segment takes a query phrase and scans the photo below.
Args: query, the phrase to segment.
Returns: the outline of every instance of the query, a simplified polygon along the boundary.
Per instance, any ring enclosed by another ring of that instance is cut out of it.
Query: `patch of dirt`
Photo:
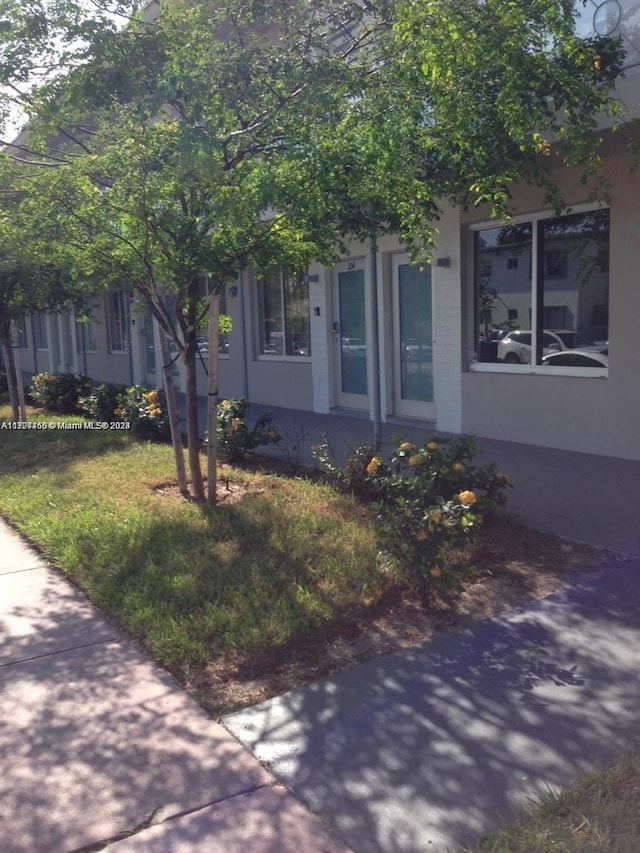
[[[472,559],[472,572],[460,591],[435,598],[429,611],[424,611],[414,593],[408,589],[396,589],[375,606],[354,608],[344,612],[338,621],[308,642],[301,640],[256,654],[246,655],[238,653],[219,658],[200,671],[182,679],[185,686],[208,712],[216,716],[256,703],[383,654],[387,654],[421,643],[444,631],[467,626],[563,589],[571,584],[577,573],[598,568],[610,556],[597,549],[535,532],[506,520],[496,520],[486,525]]]
[[[216,498],[218,505],[224,504],[230,505],[238,502],[246,496],[250,494],[256,494],[264,490],[261,487],[253,483],[232,481],[223,477],[218,479]],[[178,485],[174,482],[167,482],[154,487],[153,492],[162,496],[188,501],[196,501],[193,495],[183,495],[180,491]]]

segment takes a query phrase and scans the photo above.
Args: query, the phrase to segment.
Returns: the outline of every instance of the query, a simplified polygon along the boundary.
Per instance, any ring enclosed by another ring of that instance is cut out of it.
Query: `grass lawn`
[[[464,850],[460,853],[634,853],[640,849],[640,753],[636,752],[621,756],[611,768],[598,769],[578,780],[574,786],[558,793],[548,792],[531,812],[518,823],[500,830],[486,838],[476,848]]]
[[[243,493],[242,500],[225,501],[212,513],[201,505],[178,498],[162,486],[174,480],[172,453],[168,446],[138,443],[121,431],[2,431],[0,445],[0,512],[44,552],[47,558],[87,592],[93,601],[146,646],[157,661],[179,675],[225,652],[277,646],[308,634],[352,605],[375,602],[394,579],[388,568],[378,560],[372,525],[361,506],[321,484],[222,468],[221,475],[228,480],[229,494]],[[41,416],[48,423],[56,418]]]
[[[487,527],[473,549],[452,555],[469,574],[462,592],[425,614],[393,565],[377,554],[373,516],[349,496],[340,495],[323,483],[222,466],[219,491],[222,501],[214,511],[178,496],[170,447],[136,442],[125,432],[47,430],[1,431],[0,436],[0,513],[40,548],[50,562],[86,591],[90,598],[136,639],[213,714],[230,711],[375,655],[419,642],[444,629],[489,616],[561,587],[571,569],[592,566],[597,556],[589,549],[560,542],[505,522]],[[640,848],[640,771],[637,756],[621,760],[612,771],[596,773],[561,795],[549,795],[530,818],[483,841],[477,853],[629,853]],[[48,423],[75,419],[36,415],[32,419]],[[0,419],[10,414],[0,406]]]

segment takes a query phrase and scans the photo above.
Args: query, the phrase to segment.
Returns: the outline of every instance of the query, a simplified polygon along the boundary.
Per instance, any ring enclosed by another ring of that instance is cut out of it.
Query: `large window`
[[[207,312],[202,319],[202,324],[198,331],[198,346],[200,354],[204,359],[209,354],[209,315]],[[219,331],[218,336],[218,355],[226,358],[229,354],[229,333],[224,331]],[[219,315],[228,317],[227,286],[223,285],[219,292]]]
[[[309,295],[308,284],[304,275],[288,275],[279,270],[275,270],[257,282],[258,299],[259,351],[261,355],[294,356],[311,356],[309,309]]]
[[[15,321],[15,325],[17,334],[17,344],[20,349],[26,349],[28,345],[26,317],[23,315]]]
[[[78,355],[89,352],[93,353],[97,351],[97,346],[95,324],[87,306],[82,303],[75,308],[76,346],[76,350]]]
[[[32,314],[33,324],[34,346],[39,350],[44,350],[48,349],[48,340],[46,319],[46,315],[42,314]]]
[[[121,290],[107,293],[107,304],[109,347],[112,353],[126,352],[128,347],[128,298],[126,293]]]
[[[625,51],[624,68],[640,64],[640,2],[636,0],[583,0],[575,4],[576,20],[576,32],[583,37],[605,36],[620,37]]]
[[[476,361],[509,365],[528,364],[547,368],[568,365],[567,360],[558,358],[554,353],[572,350],[587,354],[598,353],[595,366],[601,369],[608,364],[609,246],[609,209],[601,208],[556,218],[543,218],[477,230],[474,235],[475,271]],[[572,359],[572,366],[588,366],[585,359]]]

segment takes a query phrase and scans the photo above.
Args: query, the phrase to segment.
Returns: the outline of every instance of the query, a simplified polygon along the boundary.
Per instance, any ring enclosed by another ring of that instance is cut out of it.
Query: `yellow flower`
[[[427,537],[426,538],[426,534],[424,530],[419,530],[416,534],[416,540],[419,542],[425,541]]]
[[[406,442],[402,442],[399,446],[400,451],[409,451],[414,449],[415,445],[409,442],[404,441]]]
[[[376,473],[381,461],[380,457],[374,456],[369,462],[366,468],[366,471],[369,476],[374,476]]]
[[[429,441],[426,446],[428,451],[435,452],[439,450],[440,450],[440,445],[438,442],[434,441]]]
[[[417,466],[420,462],[420,456],[418,455],[413,455],[407,460],[409,465],[413,466]]]
[[[154,390],[152,390],[146,395],[146,399],[148,403],[153,403],[157,401],[158,397],[158,392]]]
[[[119,407],[114,410],[114,414],[116,417],[120,417],[123,413],[123,410]]]
[[[241,419],[237,417],[232,419],[231,424],[232,428],[234,431],[238,429],[242,426],[242,419]]]
[[[430,575],[434,578],[440,578],[442,573],[440,568],[437,566],[430,570]]]
[[[467,506],[471,506],[476,503],[477,498],[474,492],[469,490],[465,490],[458,494],[458,499],[462,505]]]
[[[601,69],[602,61],[601,55],[597,54],[596,53],[593,57],[592,61],[593,67],[596,71]]]
[[[465,471],[465,465],[461,462],[455,462],[452,467],[455,472],[461,473]]]

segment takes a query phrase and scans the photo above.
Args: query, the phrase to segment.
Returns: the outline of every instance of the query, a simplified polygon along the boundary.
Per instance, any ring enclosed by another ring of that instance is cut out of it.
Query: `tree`
[[[15,158],[28,160],[29,179],[21,189],[30,196],[34,217],[47,222],[98,276],[127,275],[182,358],[186,374],[188,454],[194,493],[202,498],[195,379],[198,329],[221,287],[248,266],[262,271],[275,264],[299,269],[313,258],[329,261],[344,238],[395,230],[423,257],[432,249],[439,205],[448,198],[462,205],[489,202],[497,215],[509,213],[509,185],[520,177],[545,187],[550,197],[559,201],[552,166],[561,161],[580,162],[588,174],[598,171],[594,114],[613,109],[611,86],[620,67],[620,49],[615,40],[581,40],[573,35],[573,3],[531,3],[526,0],[451,0],[346,3],[341,0],[212,0],[166,2],[158,19],[145,22],[123,3],[117,5],[118,14],[129,15],[127,27],[119,32],[100,1],[88,13],[81,2],[56,2],[50,16],[45,0],[20,11],[10,5],[7,19],[20,24],[0,31],[1,54],[21,70],[15,81],[8,60],[0,64],[0,82],[32,115],[28,144],[13,149]],[[69,70],[64,76],[50,76],[50,59],[61,43]],[[28,85],[39,65],[45,80]],[[209,281],[209,304],[202,289],[203,274]]]
[[[57,310],[69,303],[77,294],[77,285],[66,270],[52,261],[43,261],[38,257],[33,234],[29,234],[28,223],[21,211],[21,199],[9,189],[10,181],[5,180],[5,190],[0,197],[0,343],[4,358],[13,420],[25,419],[24,395],[20,366],[15,354],[20,342],[14,340],[13,324],[27,313],[43,311]]]

